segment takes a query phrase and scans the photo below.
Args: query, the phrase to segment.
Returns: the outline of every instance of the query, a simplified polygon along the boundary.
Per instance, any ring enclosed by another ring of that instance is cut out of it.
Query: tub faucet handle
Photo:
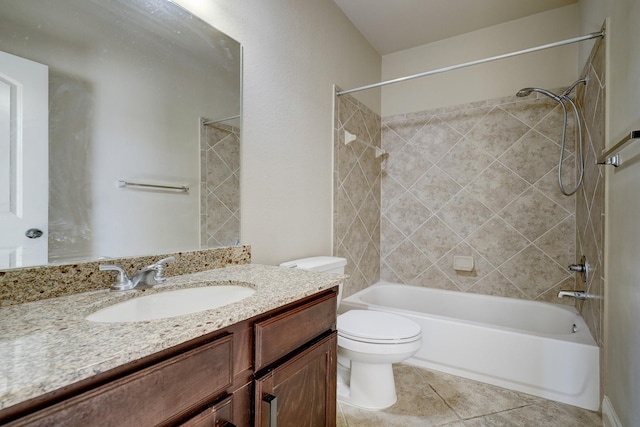
[[[587,282],[589,277],[589,266],[588,261],[585,256],[582,256],[580,262],[581,263],[571,264],[567,267],[569,271],[581,274],[583,282]]]
[[[570,264],[568,267],[570,271],[575,272],[577,272],[581,273],[586,271],[586,266],[582,264]]]

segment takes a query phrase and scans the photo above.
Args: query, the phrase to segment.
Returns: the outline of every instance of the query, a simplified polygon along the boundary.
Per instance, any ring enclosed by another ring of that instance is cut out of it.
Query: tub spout
[[[570,297],[581,300],[586,300],[588,297],[586,291],[580,291],[560,290],[558,294],[558,298],[569,297]]]

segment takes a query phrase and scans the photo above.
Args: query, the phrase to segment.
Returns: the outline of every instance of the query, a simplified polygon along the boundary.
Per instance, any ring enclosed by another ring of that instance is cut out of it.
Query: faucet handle
[[[166,268],[166,264],[170,262],[175,262],[175,256],[171,256],[157,261],[153,266],[154,271],[155,269],[154,277],[155,283],[163,283],[166,279],[164,276],[164,269]]]
[[[156,262],[156,265],[164,265],[170,262],[175,262],[175,257],[173,256],[169,256],[169,257],[162,259]]]
[[[116,282],[111,285],[111,289],[116,291],[129,290],[133,288],[133,285],[123,268],[115,265],[103,265],[99,265],[99,270],[104,271],[114,271],[118,272],[118,278]]]

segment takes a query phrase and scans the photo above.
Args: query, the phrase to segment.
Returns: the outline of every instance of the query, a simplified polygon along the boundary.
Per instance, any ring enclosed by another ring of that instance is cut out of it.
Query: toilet
[[[392,364],[400,362],[414,355],[419,349],[422,343],[420,326],[415,322],[399,315],[371,310],[352,310],[338,316],[337,320],[338,342],[338,379],[337,396],[339,401],[368,410],[380,410],[392,406],[397,400]],[[282,267],[295,268],[312,271],[343,274],[346,263],[345,258],[322,256],[294,260],[279,265]],[[339,287],[338,303],[340,302],[342,291],[342,283]]]

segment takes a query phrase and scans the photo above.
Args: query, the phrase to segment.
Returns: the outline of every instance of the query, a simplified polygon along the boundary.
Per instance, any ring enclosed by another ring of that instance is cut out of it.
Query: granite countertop
[[[346,276],[251,264],[246,264],[168,278],[165,283],[152,289],[123,292],[112,292],[106,289],[0,308],[0,410],[5,408],[187,341],[215,331],[338,285]],[[132,323],[98,323],[85,320],[86,316],[104,307],[135,297],[168,290],[204,286],[211,282],[243,282],[257,290],[254,294],[238,302],[202,312],[170,318]]]

